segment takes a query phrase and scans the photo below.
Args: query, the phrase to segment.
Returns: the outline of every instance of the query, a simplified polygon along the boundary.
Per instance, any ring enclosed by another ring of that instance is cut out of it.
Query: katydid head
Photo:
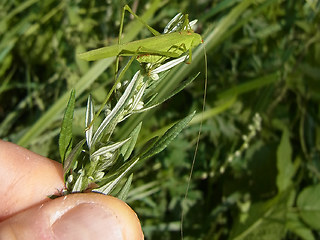
[[[203,41],[201,35],[197,34],[198,33],[193,33],[193,40],[191,44],[191,48],[193,48],[197,46],[202,43],[203,43]]]

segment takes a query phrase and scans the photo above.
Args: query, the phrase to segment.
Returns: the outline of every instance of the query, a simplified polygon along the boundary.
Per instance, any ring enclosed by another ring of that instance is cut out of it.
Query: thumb
[[[36,240],[45,239],[56,239],[60,240],[67,239],[75,239],[79,240],[84,239],[106,240],[110,239],[115,240],[139,240],[144,238],[139,221],[136,215],[129,206],[122,201],[113,197],[95,193],[82,193],[80,194],[73,194],[58,198],[30,208],[11,217],[0,223],[0,239],[13,240],[17,240],[32,239]]]

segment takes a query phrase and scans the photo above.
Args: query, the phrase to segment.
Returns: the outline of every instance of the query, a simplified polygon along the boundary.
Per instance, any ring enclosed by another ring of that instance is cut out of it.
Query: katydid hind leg
[[[137,51],[138,56],[137,59],[140,63],[151,63],[160,64],[169,59],[170,58],[176,58],[180,57],[183,53],[187,52],[188,50],[185,44],[183,43],[178,46],[176,45],[171,46],[168,50],[164,51],[154,49],[150,49],[143,47],[139,47]]]
[[[131,14],[139,21],[145,26],[148,28],[151,33],[155,35],[155,36],[160,35],[160,33],[147,24],[144,20],[134,13],[131,8],[127,5],[125,5],[122,10],[120,22],[120,26],[118,40],[118,45],[122,44],[121,43],[122,34],[123,30],[124,22],[125,11],[127,11]],[[118,73],[119,67],[119,57],[118,55],[116,62],[116,73],[115,77]],[[137,53],[138,55],[138,50]],[[135,52],[134,54],[136,54]],[[121,55],[120,53],[119,55]]]

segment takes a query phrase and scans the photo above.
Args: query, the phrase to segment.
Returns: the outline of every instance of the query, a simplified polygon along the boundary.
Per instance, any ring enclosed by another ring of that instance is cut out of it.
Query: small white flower
[[[97,162],[98,161],[100,157],[98,156],[91,156],[90,159],[92,162]]]
[[[134,110],[141,110],[143,108],[144,104],[142,101],[139,101],[137,105]]]
[[[129,108],[128,111],[130,112],[132,110],[141,110],[137,108],[143,107],[143,102],[141,100],[143,96],[144,92],[145,91],[147,87],[147,83],[146,83],[144,84],[143,84],[139,90],[130,100],[132,99],[131,103],[129,100],[130,104],[130,106],[128,103]]]
[[[151,79],[153,79],[155,81],[159,79],[159,75],[156,73],[154,73],[150,72],[150,75],[149,75]]]
[[[124,87],[125,86],[130,82],[127,80],[125,80],[123,83]]]
[[[254,125],[257,131],[260,131],[261,129],[261,123],[262,119],[260,115],[258,114],[260,113],[256,113],[253,118]]]
[[[254,117],[255,120],[259,122],[261,122],[262,119],[259,113],[256,113]]]
[[[255,129],[253,130],[252,131],[250,135],[252,136],[252,138],[256,136],[256,130]]]
[[[241,155],[241,151],[237,150],[235,153],[235,156],[238,157]]]
[[[248,141],[248,136],[246,135],[242,135],[243,142],[244,140],[245,142]]]
[[[106,152],[106,153],[102,155],[104,159],[111,159],[113,156],[114,155],[110,152]]]
[[[91,175],[90,177],[89,175],[88,180],[93,181],[94,181],[94,179]]]
[[[130,98],[128,102],[128,105],[131,105],[133,102],[134,101],[133,98]]]
[[[111,110],[110,109],[106,109],[105,112],[105,116],[109,115],[111,112]]]
[[[67,179],[68,184],[69,183],[72,183],[73,179],[73,175],[69,175]]]
[[[207,172],[205,172],[201,174],[201,179],[207,179],[208,177],[208,176]]]
[[[99,180],[104,177],[105,173],[103,172],[99,172],[95,173],[95,178],[94,176],[95,180]]]
[[[116,88],[117,90],[121,88],[121,86],[122,86],[120,82],[118,84],[117,82]]]

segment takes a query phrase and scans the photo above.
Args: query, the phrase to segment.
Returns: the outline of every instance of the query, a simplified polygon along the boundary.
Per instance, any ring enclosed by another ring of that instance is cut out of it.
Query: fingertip
[[[138,217],[130,207],[122,201],[113,197],[95,193],[73,194],[58,198],[27,210],[15,216],[0,224],[0,240],[4,233],[8,236],[15,236],[15,239],[42,239],[46,238],[51,239],[88,239],[137,240],[144,239],[143,234]]]
[[[133,210],[124,202],[114,197],[95,193],[82,193],[80,194],[72,194],[61,198],[57,201],[55,206],[51,206],[49,211],[50,213],[53,231],[62,235],[64,239],[76,238],[77,239],[89,239],[136,240],[144,239],[139,219]],[[58,217],[56,207],[60,208],[61,203],[64,206],[70,206],[65,208],[73,207],[66,212],[59,210],[63,215]],[[76,233],[71,231],[66,233],[65,229],[67,225],[71,229],[79,229],[79,225],[84,227]]]

